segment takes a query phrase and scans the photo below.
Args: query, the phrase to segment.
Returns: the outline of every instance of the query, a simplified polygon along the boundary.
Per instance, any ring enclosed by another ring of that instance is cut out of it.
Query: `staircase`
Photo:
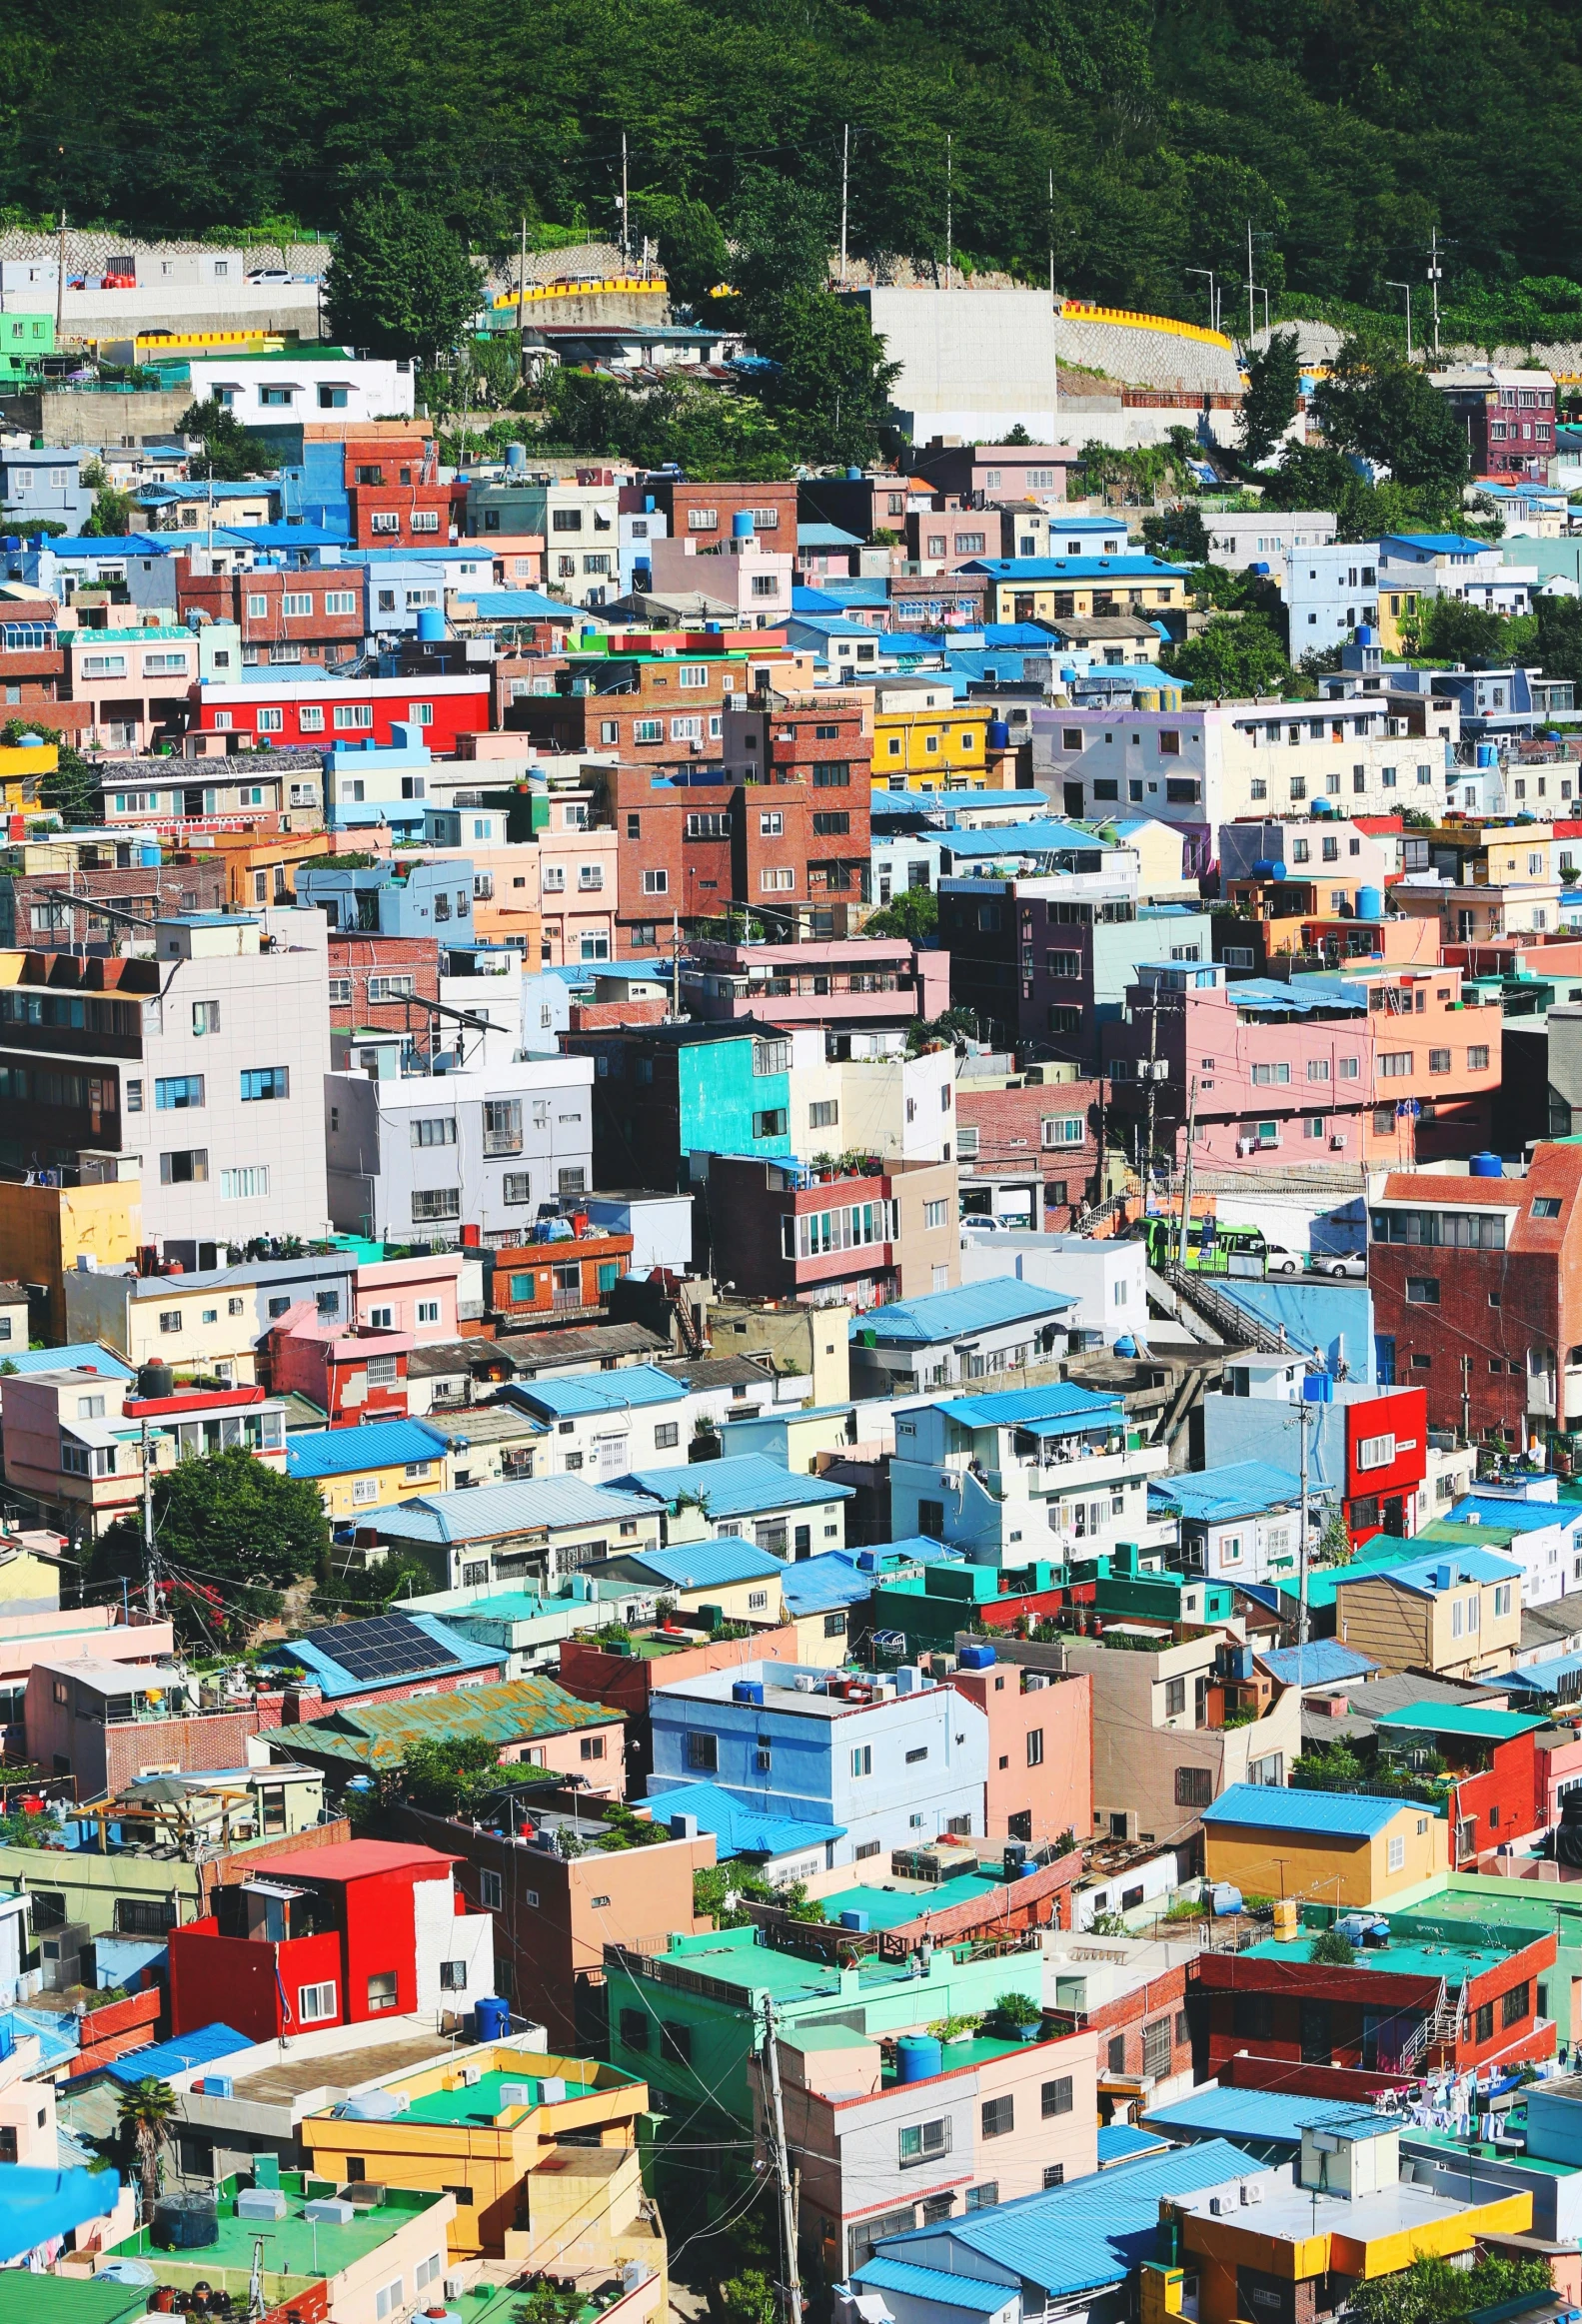
[[[1449,2002],[1445,1981],[1441,1979],[1433,2010],[1414,2026],[1402,2046],[1397,2061],[1399,2070],[1413,2071],[1428,2050],[1437,2049],[1453,2052],[1460,2023],[1459,2005]]]
[[[1170,1260],[1159,1270],[1171,1290],[1195,1310],[1230,1347],[1275,1355],[1300,1356],[1283,1337],[1217,1289],[1213,1281]]]

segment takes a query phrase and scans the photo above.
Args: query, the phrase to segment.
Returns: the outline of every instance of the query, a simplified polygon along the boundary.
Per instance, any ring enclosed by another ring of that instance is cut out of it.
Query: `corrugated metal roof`
[[[1247,2173],[1247,2156],[1227,2141],[1215,2139],[1120,2165],[1067,2185],[884,2240],[877,2255],[905,2262],[908,2247],[926,2236],[936,2243],[943,2238],[960,2253],[963,2273],[970,2272],[973,2258],[1028,2279],[1052,2299],[1119,2282],[1141,2261],[1157,2254],[1159,2198],[1192,2193]]]
[[[1368,1794],[1314,1791],[1238,1783],[1201,1811],[1203,1822],[1353,1837],[1370,1836],[1386,1827],[1410,1802]]]
[[[966,1428],[1028,1427],[1051,1422],[1098,1427],[1116,1425],[1124,1409],[1119,1398],[1094,1393],[1063,1382],[1046,1386],[1011,1390],[949,1400],[938,1407],[950,1418]]]
[[[1278,1649],[1254,1654],[1260,1668],[1283,1685],[1303,1686],[1331,1684],[1364,1677],[1379,1667],[1368,1658],[1334,1640],[1310,1641],[1302,1648]]]
[[[397,1764],[413,1742],[483,1739],[503,1746],[581,1729],[618,1723],[620,1714],[573,1697],[553,1679],[527,1679],[339,1711],[324,1721],[273,1731],[271,1742],[311,1760],[330,1758],[372,1768]]]
[[[638,1517],[658,1517],[659,1505],[650,1493],[588,1483],[574,1476],[467,1489],[414,1499],[397,1508],[369,1512],[366,1522],[383,1538],[449,1544],[489,1539],[539,1528],[558,1529],[581,1528]]]
[[[6,1357],[16,1373],[25,1376],[47,1371],[90,1369],[114,1379],[133,1380],[136,1370],[118,1354],[101,1343],[73,1343],[65,1346],[41,1349],[7,1348]]]
[[[968,1333],[1056,1314],[1077,1304],[1076,1299],[1007,1276],[935,1293],[869,1310],[850,1319],[847,1335],[853,1343],[915,1343],[927,1345]]]
[[[1522,1569],[1518,1564],[1477,1548],[1464,1550],[1448,1549],[1441,1557],[1431,1557],[1389,1569],[1388,1580],[1423,1596],[1436,1596],[1448,1589],[1474,1582],[1481,1584],[1521,1579]],[[1337,1590],[1355,1581],[1378,1578],[1376,1574],[1357,1574],[1344,1569],[1334,1577]]]
[[[558,1419],[621,1412],[630,1408],[683,1401],[689,1391],[680,1383],[653,1365],[641,1364],[612,1373],[557,1379],[512,1382],[505,1392],[510,1399]]]
[[[245,2051],[254,2046],[254,2036],[217,2021],[178,2038],[123,2054],[107,2062],[109,2073],[119,2082],[131,2086],[148,2077],[163,2080],[174,2073],[209,2064],[224,2057]]]
[[[1374,1724],[1380,1729],[1425,1732],[1492,1742],[1508,1741],[1543,1729],[1549,1722],[1532,1714],[1493,1710],[1477,1705],[1422,1702],[1379,1714]]]
[[[678,1591],[714,1588],[774,1577],[778,1582],[788,1570],[783,1560],[737,1537],[730,1536],[657,1550],[624,1552],[619,1563]]]
[[[1582,1669],[1582,1653],[1569,1653],[1500,1673],[1499,1684],[1534,1694],[1557,1694],[1561,1681],[1574,1671]]]
[[[345,1476],[370,1470],[440,1460],[445,1456],[447,1439],[418,1419],[408,1418],[290,1435],[287,1446],[287,1469],[289,1476],[310,1479]]]
[[[1472,1525],[1495,1524],[1519,1533],[1557,1526],[1574,1530],[1582,1527],[1582,1505],[1575,1503],[1517,1501],[1497,1496],[1468,1495],[1457,1501],[1446,1514],[1447,1522]]]
[[[1330,2129],[1344,2125],[1383,2131],[1399,2125],[1348,2100],[1326,2100],[1273,2091],[1211,2086],[1194,2092],[1183,2101],[1146,2112],[1144,2122],[1174,2138],[1213,2138],[1277,2140],[1297,2149],[1303,2128]]]
[[[1097,2156],[1100,2169],[1164,2151],[1168,2142],[1155,2133],[1126,2124],[1112,2124],[1098,2128],[1097,2136]]]
[[[733,1518],[794,1508],[826,1505],[852,1498],[852,1489],[821,1479],[791,1472],[765,1455],[739,1455],[711,1462],[634,1471],[618,1483],[671,1504],[680,1492],[704,1496],[711,1519]]]
[[[1149,1483],[1149,1498],[1178,1511],[1184,1517],[1206,1523],[1226,1522],[1260,1515],[1300,1502],[1300,1477],[1284,1468],[1259,1461],[1245,1461],[1200,1472],[1173,1475]]]
[[[896,2292],[989,2316],[1019,2301],[1019,2285],[960,2275],[877,2256],[869,2258],[855,2273],[853,2280],[867,2288]]]
[[[843,1836],[846,1827],[827,1822],[772,1815],[741,1800],[718,1783],[698,1782],[649,1793],[648,1803],[656,1820],[663,1823],[679,1813],[695,1815],[701,1830],[716,1834],[718,1860],[737,1855],[776,1857]]]
[[[849,1557],[832,1552],[787,1564],[782,1578],[783,1594],[788,1612],[793,1616],[847,1607],[861,1602],[871,1594],[878,1576],[858,1571]]]

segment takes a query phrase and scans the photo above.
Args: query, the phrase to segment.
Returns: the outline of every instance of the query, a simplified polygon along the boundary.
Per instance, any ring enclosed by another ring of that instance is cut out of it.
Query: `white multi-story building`
[[[331,414],[346,424],[411,416],[416,408],[413,361],[357,358],[344,351],[308,355],[289,351],[276,357],[227,353],[213,357],[194,357],[189,368],[194,402],[216,401],[245,425],[261,426]]]
[[[395,1241],[459,1239],[464,1225],[477,1227],[486,1245],[510,1245],[523,1239],[543,1208],[590,1190],[592,1171],[592,1057],[549,1057],[481,1064],[464,1070],[410,1077],[327,1074],[323,1098],[331,1215],[340,1229]]]
[[[1527,613],[1538,579],[1537,567],[1508,564],[1499,544],[1460,535],[1386,536],[1379,545],[1378,585],[1383,592],[1449,595],[1507,616]]]
[[[1231,568],[1262,567],[1283,584],[1291,558],[1301,558],[1308,550],[1325,548],[1333,543],[1338,521],[1334,513],[1317,511],[1290,512],[1254,511],[1217,514],[1206,521],[1210,563]]]
[[[1336,543],[1331,537],[1327,542],[1313,542],[1290,555],[1283,578],[1283,590],[1288,612],[1290,658],[1296,664],[1306,652],[1325,651],[1346,640],[1359,625],[1376,625],[1378,619],[1379,550],[1378,543]]]

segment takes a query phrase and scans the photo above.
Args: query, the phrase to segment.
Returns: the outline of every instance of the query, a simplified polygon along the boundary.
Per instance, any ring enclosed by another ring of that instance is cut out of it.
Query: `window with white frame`
[[[298,1987],[298,2021],[302,2026],[334,2020],[337,2015],[337,1985],[334,1979]]]

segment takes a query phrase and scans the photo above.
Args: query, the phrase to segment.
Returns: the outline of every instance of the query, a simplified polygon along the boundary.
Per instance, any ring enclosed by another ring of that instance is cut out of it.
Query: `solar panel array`
[[[308,1635],[308,1643],[360,1681],[398,1678],[411,1672],[459,1662],[460,1658],[434,1641],[407,1616],[391,1615],[324,1629]]]

